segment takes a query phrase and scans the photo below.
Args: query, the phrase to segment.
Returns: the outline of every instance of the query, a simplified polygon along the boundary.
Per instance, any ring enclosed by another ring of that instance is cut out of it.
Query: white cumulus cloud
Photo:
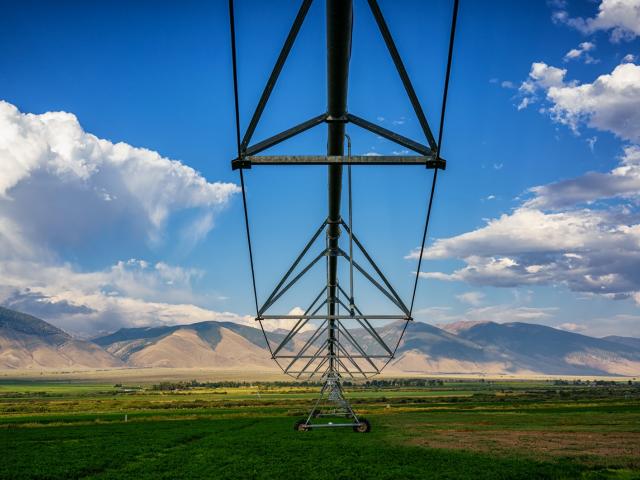
[[[76,117],[67,112],[49,112],[41,114],[25,114],[9,103],[0,101],[0,303],[36,314],[69,331],[89,335],[94,332],[112,330],[121,326],[186,323],[202,320],[224,319],[248,323],[246,317],[199,307],[193,286],[205,273],[201,271],[157,261],[153,263],[138,259],[125,260],[88,271],[65,260],[65,252],[76,246],[84,247],[103,237],[144,248],[154,245],[162,238],[171,216],[181,212],[188,213],[185,230],[177,237],[190,244],[202,240],[213,227],[215,218],[239,189],[235,184],[208,181],[194,169],[178,161],[163,157],[157,152],[99,138],[84,131]],[[100,259],[101,251],[96,249],[95,256]]]
[[[603,131],[608,131],[623,139],[637,142],[640,141],[640,66],[630,63],[626,63],[617,66],[611,73],[599,76],[594,82],[577,85],[561,85],[550,87],[546,96],[553,105],[550,111],[555,120],[569,126],[576,132],[581,121],[593,128]]]
[[[481,304],[485,296],[482,292],[470,291],[456,296],[456,298],[462,302],[470,305],[477,306]]]
[[[587,52],[589,52],[595,49],[595,43],[586,41],[579,44],[578,48],[570,49],[565,55],[563,59],[566,62],[573,60],[581,59],[587,64],[597,63],[598,61]]]
[[[610,132],[622,139],[636,142],[640,141],[640,66],[630,63],[624,63],[616,66],[610,74],[602,74],[591,83],[565,82],[566,69],[560,69],[541,62],[532,63],[528,79],[522,82],[519,91],[521,99],[518,109],[523,109],[539,100],[540,93],[544,94],[549,106],[541,110],[549,113],[554,121],[568,126],[577,134],[582,124],[598,130]]]
[[[522,100],[518,106],[518,110],[523,109],[538,100],[537,92],[542,91],[546,91],[550,88],[554,87],[563,86],[567,70],[547,65],[545,62],[533,62],[527,79],[522,82],[518,90]]]
[[[490,321],[498,323],[517,322],[548,324],[557,312],[557,308],[547,307],[543,308],[509,304],[495,304],[497,305],[479,306],[473,306],[462,312],[458,313],[451,312],[447,307],[432,307],[423,309],[416,311],[416,317],[421,320],[436,324],[443,325],[459,322],[485,322]]]
[[[205,218],[226,205],[238,187],[231,183],[209,182],[193,169],[180,162],[163,157],[156,152],[122,143],[113,143],[85,132],[74,115],[66,112],[48,112],[40,115],[22,113],[13,105],[0,100],[0,221],[12,222],[11,233],[2,232],[7,235],[21,235],[29,239],[46,239],[55,246],[74,244],[99,231],[111,228],[115,224],[128,227],[127,232],[141,234],[156,241],[171,214],[182,210],[195,209]]]
[[[0,261],[0,303],[19,310],[36,315],[68,331],[88,336],[97,332],[107,332],[123,327],[178,324],[209,320],[225,320],[254,325],[254,321],[248,317],[226,312],[215,311],[195,305],[198,299],[191,288],[203,274],[201,270],[188,269],[159,262],[153,264],[137,259],[129,259],[100,270],[83,272],[68,264],[49,264],[35,261],[29,262],[22,260]]]
[[[529,189],[532,196],[513,211],[490,220],[481,228],[452,237],[436,240],[425,252],[425,259],[441,259],[456,258],[464,261],[466,265],[451,272],[421,272],[422,277],[448,281],[460,281],[479,286],[514,287],[526,285],[564,285],[573,291],[599,295],[610,298],[631,298],[640,303],[640,212],[638,208],[640,197],[640,147],[627,146],[618,166],[608,173],[589,173],[575,178]],[[416,249],[407,258],[416,258],[419,253]]]
[[[485,227],[454,237],[439,240],[424,254],[429,259],[459,258],[466,262],[465,266],[450,273],[436,272],[423,273],[423,277],[453,281],[462,281],[481,286],[514,287],[524,285],[547,285],[564,284],[574,291],[608,295],[614,297],[629,297],[640,290],[640,227],[636,214],[610,211],[581,210],[553,213],[523,207],[489,222]]]
[[[609,172],[605,173],[595,172],[589,172],[578,177],[531,188],[534,197],[526,202],[526,206],[536,208],[557,209],[583,203],[590,203],[605,199],[622,198],[636,200],[640,199],[640,147],[636,145],[630,145],[625,147],[618,166]]]
[[[623,40],[631,40],[640,35],[640,0],[602,0],[599,5],[597,14],[591,18],[571,17],[564,7],[560,6],[556,6],[559,10],[554,11],[552,17],[555,22],[566,24],[586,34],[590,34],[600,31],[611,31],[611,41],[616,42]]]
[[[556,328],[567,331],[576,333],[583,332],[588,328],[584,325],[571,322],[566,322],[555,326],[557,327]]]

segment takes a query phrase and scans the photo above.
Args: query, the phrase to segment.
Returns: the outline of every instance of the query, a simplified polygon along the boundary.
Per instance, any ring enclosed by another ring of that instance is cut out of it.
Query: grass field
[[[124,385],[77,381],[4,380],[0,381],[0,444],[2,451],[0,478],[246,478],[373,479],[432,478],[455,479],[606,478],[625,479],[640,478],[640,384],[623,382],[586,385],[544,381],[455,381],[423,387],[399,386],[369,388],[353,387],[347,390],[358,411],[372,422],[371,434],[359,434],[344,430],[293,431],[293,422],[302,416],[318,389],[312,386],[256,385],[153,389],[150,384]]]

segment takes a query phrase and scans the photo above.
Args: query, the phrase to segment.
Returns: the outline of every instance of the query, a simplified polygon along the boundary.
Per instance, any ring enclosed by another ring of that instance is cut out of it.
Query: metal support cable
[[[440,156],[444,125],[449,84],[452,63],[455,34],[456,29],[459,0],[454,0],[451,29],[450,34],[448,54],[447,64],[444,87],[440,120],[438,140],[437,159]]]
[[[454,0],[451,28],[449,42],[448,55],[444,86],[438,138],[436,154],[436,161],[439,161],[442,143],[447,99],[450,76],[453,54],[453,50],[457,20],[459,0]],[[439,169],[435,167],[430,192],[426,218],[424,228],[418,262],[409,313],[411,318],[414,305],[421,266],[431,213],[434,195],[437,179]]]
[[[350,281],[349,310],[350,314],[354,316],[354,281],[353,258],[353,220],[352,197],[352,172],[351,163],[348,166],[348,205],[349,227],[349,265],[350,270],[349,281]],[[345,136],[348,142],[348,154],[349,162],[351,159],[351,139],[349,135],[345,134]]]
[[[235,36],[235,22],[233,0],[228,0],[229,12],[231,41],[234,96],[236,136],[238,158],[241,157],[240,123],[238,86],[237,67],[236,45]],[[246,233],[249,253],[254,298],[255,308],[257,317],[259,309],[258,304],[256,282],[250,231],[244,177],[242,168],[240,169],[240,178],[244,215]],[[270,350],[271,347],[265,335],[265,339]]]
[[[340,320],[336,320],[335,324],[338,328],[334,328],[335,332],[335,343],[337,346],[336,353],[336,357],[339,363],[338,367],[336,370],[339,375],[340,355],[340,332],[339,328],[340,324]],[[342,303],[340,299],[340,288],[339,281],[337,281],[336,298],[336,314],[340,316],[340,303]],[[348,370],[345,366],[345,370],[349,371]]]

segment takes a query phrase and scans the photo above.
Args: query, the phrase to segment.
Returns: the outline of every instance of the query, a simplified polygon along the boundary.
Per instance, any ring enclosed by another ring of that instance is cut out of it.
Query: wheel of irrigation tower
[[[294,431],[300,431],[305,432],[303,431],[308,431],[309,429],[307,425],[306,419],[299,419],[294,425]]]
[[[307,431],[317,428],[351,428],[358,433],[371,432],[370,421],[357,416],[345,395],[343,384],[377,376],[395,357],[408,325],[413,321],[414,304],[426,241],[438,172],[445,169],[447,163],[441,156],[444,120],[459,0],[454,0],[439,128],[436,141],[377,1],[366,0],[416,115],[427,143],[421,143],[351,113],[347,108],[349,65],[352,50],[353,0],[326,0],[327,80],[327,109],[322,113],[275,135],[254,143],[252,139],[270,96],[313,0],[303,0],[300,8],[245,132],[241,135],[233,0],[229,0],[237,156],[230,164],[239,173],[256,317],[271,357],[284,373],[298,380],[320,380],[320,394],[307,417],[294,423],[294,431]],[[280,165],[327,166],[328,194],[327,216],[316,219],[319,225],[305,246],[265,300],[259,303],[245,184],[245,172],[253,168]],[[427,197],[424,228],[409,302],[405,302],[367,250],[353,226],[352,183],[352,168],[370,167],[375,165],[418,167],[434,171]],[[327,155],[258,155],[264,151],[323,123],[327,129]],[[365,130],[404,148],[407,154],[372,156],[351,154],[351,141],[346,127]],[[301,279],[314,279],[312,269],[325,263],[325,272],[315,278],[316,286],[304,293],[310,298],[295,300],[309,306],[304,310],[288,308],[289,313],[275,313],[273,307]],[[378,301],[371,302],[360,285],[376,293],[388,306],[384,311]],[[346,205],[342,206],[343,170],[346,170]],[[376,308],[377,313],[368,311],[366,303]],[[354,288],[354,274],[358,275],[357,284]]]
[[[370,422],[366,419],[361,417],[360,419],[359,417],[359,423],[358,425],[353,427],[353,431],[357,433],[368,433],[371,431],[371,427]]]

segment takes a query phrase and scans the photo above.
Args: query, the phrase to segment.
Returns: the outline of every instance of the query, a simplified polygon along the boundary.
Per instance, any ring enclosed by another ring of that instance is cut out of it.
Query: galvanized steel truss
[[[419,272],[438,170],[446,168],[446,161],[439,156],[458,2],[454,0],[454,12],[438,143],[435,139],[379,6],[376,0],[367,1],[426,139],[425,145],[348,112],[346,106],[348,76],[353,20],[352,0],[326,0],[327,26],[327,111],[267,139],[251,144],[254,133],[313,0],[303,0],[246,130],[240,142],[233,0],[229,0],[231,24],[238,155],[232,162],[232,169],[240,169],[245,218],[258,320],[272,357],[284,372],[297,378],[311,378],[318,376],[325,379],[320,398],[305,421],[296,425],[301,430],[324,426],[348,426],[360,431],[369,423],[357,417],[344,396],[341,384],[343,376],[366,378],[379,373],[395,355],[407,325],[411,320],[417,282],[417,276],[410,307],[404,302],[355,234],[352,227],[351,165],[420,165],[434,170],[434,174],[418,267]],[[252,167],[275,165],[328,165],[329,213],[261,306],[257,298],[243,171]],[[324,258],[327,270],[326,283],[304,312],[299,315],[270,313],[270,308]],[[326,124],[328,131],[327,155],[259,156],[261,152],[321,124]],[[413,151],[416,155],[390,156],[352,156],[349,136],[344,132],[347,123],[362,128]],[[364,314],[356,304],[354,292],[354,269],[372,285],[398,310],[398,314]],[[263,323],[270,320],[292,320],[294,325],[273,346]],[[328,415],[318,410],[324,396],[336,406],[329,415],[348,417],[347,423],[315,423],[312,419]],[[405,323],[397,340],[392,346],[376,325],[376,321]],[[341,216],[341,196],[343,165],[348,168],[348,224]],[[349,292],[345,291],[338,279],[338,261],[341,257],[349,266]],[[314,255],[308,255],[324,231],[326,244]],[[348,235],[348,252],[340,247],[341,227]],[[351,324],[370,341],[367,345],[357,339],[354,328],[348,328]],[[354,246],[365,261],[364,265],[354,259]],[[343,154],[345,138],[349,141],[348,155]],[[379,349],[378,353],[371,353],[372,345]],[[318,324],[309,329],[310,323],[317,320]]]

